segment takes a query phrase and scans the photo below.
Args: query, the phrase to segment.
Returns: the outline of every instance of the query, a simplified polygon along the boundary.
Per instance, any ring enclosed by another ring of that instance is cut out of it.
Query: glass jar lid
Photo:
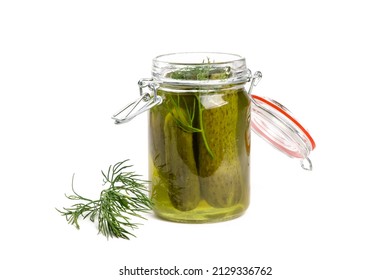
[[[268,98],[260,97],[255,95],[251,95],[252,99],[252,108],[251,127],[254,132],[274,147],[290,157],[300,159],[302,168],[309,170],[313,169],[309,156],[310,152],[314,149],[316,145],[313,139],[309,133],[293,116],[289,110],[278,102]]]

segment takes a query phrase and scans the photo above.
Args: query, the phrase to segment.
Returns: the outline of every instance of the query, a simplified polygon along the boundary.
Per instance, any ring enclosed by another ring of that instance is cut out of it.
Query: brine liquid
[[[163,98],[163,103],[151,109],[149,115],[149,175],[151,183],[151,194],[156,215],[162,218],[173,221],[195,223],[223,221],[237,217],[244,213],[249,204],[249,194],[250,184],[249,177],[250,139],[250,100],[243,86],[237,86],[204,91],[187,91],[159,90],[158,94]]]

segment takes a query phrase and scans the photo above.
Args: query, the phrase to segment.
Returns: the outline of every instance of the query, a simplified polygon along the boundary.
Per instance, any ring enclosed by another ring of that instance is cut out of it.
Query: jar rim
[[[153,59],[152,72],[153,79],[159,82],[177,85],[187,85],[210,86],[218,85],[235,84],[248,82],[251,76],[251,72],[246,66],[246,62],[245,58],[239,55],[235,54],[219,52],[178,52],[159,55]],[[202,76],[202,79],[195,78],[190,75],[185,75],[193,73],[202,66],[220,73],[226,73],[226,75],[207,77]],[[179,78],[172,74],[180,72],[186,74]]]
[[[205,59],[210,61],[207,63],[214,64],[221,64],[232,63],[238,61],[245,61],[245,58],[240,55],[231,53],[217,52],[176,52],[174,53],[169,53],[156,56],[153,60],[155,62],[167,63],[177,65],[202,65],[206,63]],[[179,59],[184,58],[183,61]]]

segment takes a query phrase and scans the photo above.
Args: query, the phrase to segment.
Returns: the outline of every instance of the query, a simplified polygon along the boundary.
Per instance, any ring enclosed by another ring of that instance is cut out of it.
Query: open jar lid
[[[309,133],[293,116],[287,108],[272,99],[251,95],[252,99],[252,105],[251,109],[252,113],[251,122],[251,127],[254,132],[274,147],[290,157],[301,159],[301,168],[308,170],[312,170],[312,165],[309,156],[310,152],[316,147],[315,142]]]

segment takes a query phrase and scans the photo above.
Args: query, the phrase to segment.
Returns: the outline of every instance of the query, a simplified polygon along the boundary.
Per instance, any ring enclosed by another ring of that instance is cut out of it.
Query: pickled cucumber
[[[168,173],[168,192],[172,205],[177,209],[181,211],[188,211],[197,207],[201,198],[200,191],[200,187],[197,172],[196,164],[193,149],[193,134],[185,131],[180,128],[172,114],[173,112],[166,115],[164,127],[166,154],[166,165]],[[177,108],[175,113],[180,114],[182,109]]]
[[[149,138],[150,136],[149,142],[153,144],[150,146],[150,150],[154,166],[158,168],[163,168],[165,165],[166,156],[165,158],[165,146],[164,131],[165,115],[163,106],[158,106],[151,109],[149,117]]]
[[[223,92],[221,106],[201,111],[202,116],[201,120],[203,129],[208,142],[209,148],[207,150],[201,135],[196,136],[198,139],[199,171],[201,190],[203,198],[213,207],[229,207],[239,202],[243,191],[240,161],[238,153],[237,142],[238,97],[239,91],[232,90]],[[203,99],[209,98],[213,98],[213,95],[209,96],[202,96]],[[206,100],[202,100],[202,102],[211,103]],[[209,149],[212,151],[211,155]]]

